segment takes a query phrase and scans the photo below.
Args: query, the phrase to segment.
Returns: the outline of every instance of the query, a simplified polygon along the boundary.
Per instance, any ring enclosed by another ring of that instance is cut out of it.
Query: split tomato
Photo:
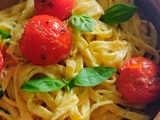
[[[67,19],[71,16],[71,12],[74,7],[74,0],[34,0],[35,8],[37,14],[40,15],[44,14],[53,16],[58,18],[62,20],[66,20]]]
[[[119,91],[124,99],[131,103],[142,104],[146,104],[154,101],[160,97],[160,68],[156,63],[149,59],[142,57],[134,57],[125,62],[121,69],[120,75],[117,82],[117,86]]]
[[[71,49],[72,44],[71,35],[68,27],[60,20],[59,19],[52,16],[44,15],[37,15],[39,16],[35,16],[29,20],[26,24],[24,28],[24,32],[19,42],[20,43],[20,47],[23,54],[27,59],[33,63],[41,65],[45,65],[54,64],[64,59],[69,53]]]

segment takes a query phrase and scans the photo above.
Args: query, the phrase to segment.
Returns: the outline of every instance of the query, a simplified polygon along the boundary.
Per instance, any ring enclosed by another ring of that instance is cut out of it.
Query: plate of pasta
[[[126,119],[131,120],[152,120],[160,109],[156,109],[154,114],[149,114],[153,111],[151,108],[159,105],[160,93],[160,43],[158,34],[160,30],[159,24],[157,20],[159,15],[152,19],[153,15],[150,9],[146,12],[151,15],[144,14],[142,9],[149,4],[142,1],[135,0],[45,0],[15,0],[15,2],[0,8],[0,98],[0,119],[5,120],[122,120]],[[154,8],[157,9],[156,4],[153,4]]]

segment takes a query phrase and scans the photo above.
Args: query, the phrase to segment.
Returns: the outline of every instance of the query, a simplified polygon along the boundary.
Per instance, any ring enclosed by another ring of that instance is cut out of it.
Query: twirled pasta
[[[76,0],[76,5],[73,10],[75,14],[85,14],[93,17],[96,24],[93,32],[83,32],[70,27],[70,30],[72,34],[73,45],[70,53],[65,60],[58,64],[43,66],[34,65],[26,60],[23,56],[20,50],[18,41],[20,38],[23,31],[23,27],[27,20],[35,15],[34,10],[34,4],[33,0],[22,0],[19,4],[7,9],[0,11],[0,27],[10,32],[13,38],[1,40],[1,44],[5,45],[6,40],[11,42],[7,49],[8,58],[5,64],[5,67],[0,75],[0,82],[5,93],[4,97],[0,99],[0,105],[7,113],[0,111],[0,115],[2,119],[13,120],[65,120],[107,120],[105,119],[114,120],[120,120],[124,118],[135,120],[146,120],[150,117],[139,110],[143,109],[146,105],[135,105],[127,103],[121,96],[117,89],[115,84],[118,77],[116,72],[109,80],[94,87],[74,87],[71,92],[63,89],[54,92],[44,93],[33,93],[25,92],[20,89],[21,85],[33,77],[40,76],[46,76],[52,78],[56,78],[60,79],[64,77],[70,79],[76,75],[82,68],[92,66],[98,66],[102,65],[115,67],[119,70],[124,62],[128,59],[134,56],[142,56],[147,53],[149,57],[154,57],[155,62],[159,63],[159,55],[155,48],[157,41],[157,35],[154,26],[149,22],[145,20],[141,20],[137,12],[128,22],[115,25],[107,25],[100,21],[99,18],[104,12],[108,8],[118,3],[121,3],[134,5],[134,1],[132,0]],[[152,33],[148,34],[147,28],[151,29]]]

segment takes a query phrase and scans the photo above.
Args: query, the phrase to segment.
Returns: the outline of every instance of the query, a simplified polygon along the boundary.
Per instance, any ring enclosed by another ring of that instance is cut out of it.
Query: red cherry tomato
[[[53,16],[58,18],[62,20],[66,20],[67,19],[71,16],[71,12],[74,6],[74,0],[34,0],[36,13],[39,15],[41,14],[45,14]]]
[[[122,66],[119,78],[117,82],[117,86],[119,91],[124,99],[126,99],[128,102],[138,104],[146,104],[154,101],[160,97],[160,67],[154,62],[149,59],[142,57],[134,57],[125,62],[123,66]]]
[[[23,54],[28,60],[36,64],[43,65],[47,65],[56,63],[64,59],[69,53],[70,52],[72,43],[71,38],[70,32],[67,26],[60,20],[59,19],[52,16],[44,15],[39,15],[30,19],[26,24],[24,30],[24,32],[20,40],[20,47]]]
[[[2,71],[4,64],[3,51],[2,47],[0,47],[0,73]]]

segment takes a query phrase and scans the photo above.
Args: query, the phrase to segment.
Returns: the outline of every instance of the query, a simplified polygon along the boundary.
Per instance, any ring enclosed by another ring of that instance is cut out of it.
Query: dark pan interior
[[[157,49],[160,49],[160,0],[135,0],[136,5],[139,7],[139,10],[138,10],[142,18],[147,19],[150,21],[152,21],[152,22],[155,26],[157,30],[158,36],[158,40]],[[159,99],[153,103],[149,104],[148,105],[146,109],[144,111],[151,116],[151,120],[153,120],[160,110],[160,99]]]
[[[139,11],[142,17],[142,18],[146,18],[150,21],[152,21],[152,22],[155,26],[157,30],[158,34],[158,41],[159,39],[157,46],[158,49],[160,49],[160,0],[135,0],[136,5],[139,6]]]

